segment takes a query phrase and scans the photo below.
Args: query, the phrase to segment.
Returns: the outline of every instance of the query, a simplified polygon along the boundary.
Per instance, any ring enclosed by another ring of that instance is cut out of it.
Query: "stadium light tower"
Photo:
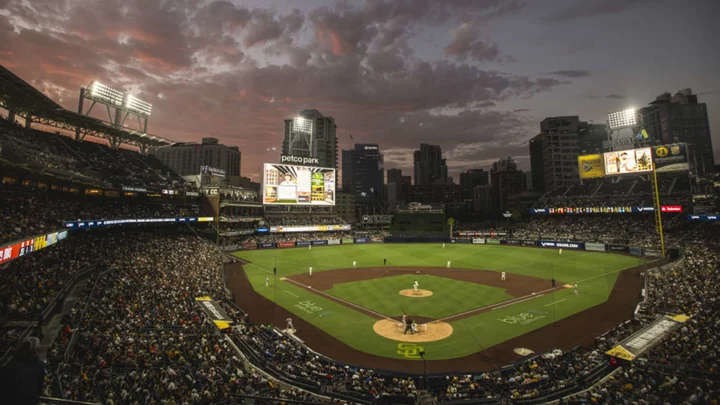
[[[634,137],[638,124],[638,112],[634,107],[620,111],[608,113],[607,117],[608,149],[613,150],[619,150],[614,147],[619,147],[622,149],[634,145]],[[629,130],[629,135],[624,136],[620,133],[624,130]]]
[[[313,146],[313,133],[314,121],[312,118],[308,118],[301,116],[293,118],[290,131],[288,151],[290,155],[299,156],[312,156]]]
[[[139,128],[136,129],[144,134],[147,134],[148,119],[152,111],[152,106],[150,103],[143,101],[132,95],[126,94],[122,91],[111,88],[97,81],[93,81],[89,86],[80,89],[80,94],[78,108],[78,114],[89,115],[96,104],[105,105],[108,115],[108,122],[115,128],[124,128],[125,122],[130,115],[135,116],[138,120]],[[84,100],[92,101],[86,113],[84,110]],[[79,131],[76,131],[76,140],[81,140]]]

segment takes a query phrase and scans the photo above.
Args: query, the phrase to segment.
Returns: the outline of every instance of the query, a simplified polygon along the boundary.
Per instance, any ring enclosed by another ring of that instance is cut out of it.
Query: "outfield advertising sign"
[[[316,241],[312,241],[312,245],[315,246],[324,246],[328,245],[328,241],[326,240],[314,240]]]
[[[720,220],[720,216],[714,215],[690,215],[686,218],[689,220],[711,221],[716,221]]]
[[[277,245],[278,248],[291,248],[295,247],[295,242],[278,242]]]
[[[522,243],[522,241],[521,240],[509,239],[506,241],[508,245],[521,245]]]
[[[342,244],[354,244],[355,242],[355,240],[351,238],[344,238],[346,239],[342,239]]]
[[[472,239],[454,239],[453,241],[459,244],[468,244],[472,243]]]
[[[481,238],[473,238],[472,241],[473,244],[485,244],[485,239]]]
[[[521,243],[525,246],[537,246],[537,241],[529,240],[525,240]]]
[[[603,252],[607,250],[604,243],[598,243],[586,242],[585,245],[585,250],[594,251],[599,251]]]
[[[311,242],[309,241],[296,241],[296,246],[299,247],[306,247],[311,245]]]
[[[341,244],[341,240],[339,239],[331,239],[327,241],[328,246],[329,245],[339,245]]]
[[[373,243],[384,243],[384,239],[383,238],[375,237],[371,239]]]
[[[262,249],[276,248],[276,243],[272,242],[261,242],[258,247]]]
[[[258,247],[256,243],[246,242],[244,243],[242,243],[242,248],[245,250],[254,250]]]
[[[497,245],[501,244],[501,241],[498,239],[487,239],[486,242],[488,244]]]
[[[629,252],[630,254],[638,256],[642,256],[643,254],[643,248],[639,247],[631,247],[633,246],[629,247]]]
[[[627,253],[628,251],[628,246],[620,245],[607,245],[607,250],[613,252],[620,252]]]
[[[645,256],[652,257],[661,257],[662,255],[662,253],[660,249],[654,248],[645,248]]]
[[[363,244],[370,243],[370,239],[366,238],[355,238],[355,243],[358,244]]]
[[[579,249],[584,249],[584,243],[574,242],[567,242],[547,241],[540,241],[540,246],[544,247],[553,248]]]

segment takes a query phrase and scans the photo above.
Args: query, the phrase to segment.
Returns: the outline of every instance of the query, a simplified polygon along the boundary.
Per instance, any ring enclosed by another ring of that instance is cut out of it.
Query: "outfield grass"
[[[461,313],[513,298],[501,288],[493,287],[470,282],[459,281],[444,277],[440,277],[423,274],[416,275],[401,275],[361,281],[349,282],[337,284],[331,289],[327,293],[376,312],[391,317],[401,316],[405,312],[410,316],[419,316],[437,319]],[[401,296],[398,291],[411,288],[416,279],[419,284],[419,288],[431,290],[434,294],[428,297],[420,298]]]
[[[358,261],[358,267],[379,267],[387,257],[389,266],[443,267],[450,259],[454,268],[482,269],[508,272],[509,278],[515,273],[570,283],[578,282],[580,294],[576,297],[570,289],[451,322],[455,332],[447,339],[422,344],[428,359],[447,359],[465,356],[477,352],[579,312],[606,301],[620,270],[642,264],[639,258],[615,254],[565,250],[560,257],[556,249],[547,249],[484,245],[448,245],[443,249],[441,245],[417,244],[369,244],[334,246],[328,247],[257,250],[235,252],[236,257],[252,262],[244,267],[253,288],[262,295],[356,349],[377,355],[394,358],[404,358],[398,351],[398,342],[379,337],[372,329],[375,319],[280,278],[307,272],[309,265],[314,268],[314,276],[323,271],[351,267],[353,259]],[[367,308],[384,306],[381,312],[395,313],[395,308],[400,307],[403,299],[425,300],[430,298],[407,298],[397,294],[398,286],[388,287],[394,293],[384,295],[388,302],[382,304],[371,298],[377,289],[385,286],[360,281],[335,286],[333,294],[347,300],[362,300]],[[480,295],[485,294],[488,287],[474,285]],[[413,283],[399,282],[403,289],[410,288]],[[273,267],[278,269],[277,279],[273,277]],[[270,278],[270,287],[265,287],[265,278]],[[447,292],[451,300],[456,298],[454,292]],[[429,313],[413,315],[432,317]],[[432,288],[435,294],[445,292]],[[487,305],[478,302],[479,307]]]

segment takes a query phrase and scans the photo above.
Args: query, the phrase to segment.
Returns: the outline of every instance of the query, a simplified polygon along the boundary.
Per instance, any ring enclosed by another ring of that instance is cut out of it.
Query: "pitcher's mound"
[[[373,327],[374,331],[379,335],[389,339],[404,342],[429,342],[441,340],[448,337],[453,333],[453,329],[450,324],[443,322],[437,322],[421,325],[417,325],[418,333],[414,334],[408,333],[403,335],[403,327],[401,323],[393,320],[384,319],[376,322]]]
[[[408,289],[404,290],[401,290],[399,293],[404,296],[413,297],[427,297],[433,295],[433,292],[428,290],[419,289],[416,291],[413,289]]]

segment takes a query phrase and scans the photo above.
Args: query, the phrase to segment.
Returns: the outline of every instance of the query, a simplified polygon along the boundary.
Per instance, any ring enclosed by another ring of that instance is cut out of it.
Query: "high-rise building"
[[[387,194],[388,206],[392,212],[397,205],[408,202],[407,197],[411,183],[411,176],[404,176],[401,169],[387,169]]]
[[[338,169],[338,161],[336,129],[334,118],[323,116],[317,109],[302,110],[298,115],[292,118],[284,120],[285,125],[282,149],[283,155],[288,155],[304,157],[314,157],[318,158],[319,166]]]
[[[580,121],[578,116],[562,116],[560,117],[548,117],[542,121],[540,133],[531,139],[529,145],[531,162],[532,182],[535,191],[542,192],[565,187],[579,182],[577,159],[578,155],[602,152],[602,141],[608,138],[605,125],[593,124]]]
[[[490,174],[491,178],[491,183],[493,191],[493,204],[495,208],[495,213],[500,213],[510,208],[509,202],[511,197],[522,193],[527,190],[525,173],[517,168],[516,162],[510,157],[506,159],[501,159],[493,164]]]
[[[342,185],[343,192],[354,195],[356,205],[364,205],[368,208],[362,212],[378,212],[383,205],[384,178],[383,157],[377,144],[356,144],[354,149],[342,151],[343,160]]]
[[[460,185],[462,192],[462,199],[469,200],[474,198],[474,189],[476,186],[489,184],[489,172],[482,169],[471,169],[464,172],[460,173]]]
[[[446,160],[442,156],[442,152],[439,145],[420,144],[420,149],[414,152],[414,185],[448,184],[448,170]]]
[[[531,171],[526,171],[524,172],[526,179],[526,185],[527,191],[535,191],[534,188],[533,182],[532,173]]]
[[[690,149],[690,162],[694,167],[697,173],[701,175],[714,172],[714,154],[706,103],[698,103],[697,95],[692,94],[691,89],[682,89],[672,96],[667,92],[660,95],[649,106],[639,109],[638,114],[643,128],[647,131],[652,143],[659,144],[665,144],[681,142],[687,143]]]
[[[201,143],[177,143],[171,146],[157,149],[150,153],[181,176],[192,176],[199,175],[203,166],[224,171],[229,185],[239,185],[241,178],[241,153],[237,146],[227,146],[220,144],[217,138],[203,138]]]

